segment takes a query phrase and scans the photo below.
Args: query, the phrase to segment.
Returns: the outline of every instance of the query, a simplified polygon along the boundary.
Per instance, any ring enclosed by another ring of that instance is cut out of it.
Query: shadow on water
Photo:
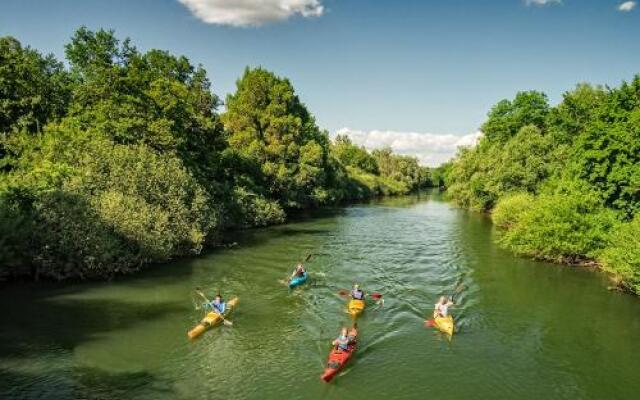
[[[39,374],[11,371],[4,369],[0,369],[0,397],[9,399],[34,398],[43,398],[42,393],[51,393],[55,387],[55,394],[46,396],[46,400],[67,399],[83,399],[94,400],[119,398],[123,399],[136,398],[138,393],[146,398],[154,398],[155,396],[172,397],[173,390],[168,382],[164,382],[152,374],[145,371],[127,372],[110,372],[98,368],[74,367],[70,373],[62,372],[52,375],[45,380],[41,380]],[[4,383],[13,382],[10,386]]]
[[[158,380],[154,375],[144,371],[138,372],[112,373],[95,368],[74,368],[73,372],[74,384],[74,397],[92,399],[134,398],[136,393],[144,392],[146,397],[152,398],[156,395],[171,395],[173,391],[170,386]]]
[[[39,354],[53,344],[59,349],[72,350],[79,345],[96,337],[101,333],[128,328],[136,324],[157,319],[169,314],[182,313],[186,310],[184,303],[164,301],[144,304],[108,299],[70,299],[60,300],[46,295],[28,300],[16,297],[15,301],[21,301],[20,308],[8,308],[3,313],[3,328],[0,334],[0,357],[28,357],[34,353]],[[55,329],[50,328],[55,323]]]
[[[0,333],[0,398],[40,398],[42,393],[55,393],[54,398],[99,399],[130,398],[139,390],[145,394],[169,391],[164,382],[139,366],[134,371],[126,370],[134,366],[125,366],[124,371],[105,366],[104,371],[99,364],[88,367],[78,363],[78,349],[100,340],[112,332],[138,328],[171,315],[184,314],[189,308],[183,301],[149,299],[149,276],[154,275],[153,280],[168,278],[169,268],[164,271],[157,271],[144,278],[134,278],[128,282],[125,297],[130,300],[117,299],[113,294],[105,295],[104,289],[115,283],[92,283],[61,287],[57,284],[38,283],[4,288],[0,296],[0,302],[5,306],[2,313],[2,329]],[[130,292],[145,293],[145,301],[132,300]],[[116,359],[123,355],[121,350],[113,354]]]

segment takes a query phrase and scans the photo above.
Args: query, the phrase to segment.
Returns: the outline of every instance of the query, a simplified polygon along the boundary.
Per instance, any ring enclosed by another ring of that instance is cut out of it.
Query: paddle
[[[376,300],[376,304],[380,305],[381,307],[384,303],[384,300],[382,299],[383,295],[379,293],[372,293],[367,295],[369,296]],[[344,290],[340,290],[339,289],[338,294],[343,297],[346,297],[350,295],[350,291]]]
[[[218,315],[222,321],[224,326],[232,327],[233,325],[234,324],[230,321],[224,318],[224,317],[222,314],[218,313]],[[208,303],[210,303],[210,301],[198,287],[197,289],[196,287],[195,292],[199,295]]]
[[[461,283],[455,288],[454,293],[449,296],[450,303],[454,303],[454,299],[456,295],[460,293],[462,289],[466,286],[462,283]],[[426,328],[427,327],[434,327],[435,325],[435,320],[436,319],[433,318],[426,320],[424,324]]]

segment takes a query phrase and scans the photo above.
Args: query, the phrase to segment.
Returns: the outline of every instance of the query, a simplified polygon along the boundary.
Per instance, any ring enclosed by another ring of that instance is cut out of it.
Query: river
[[[323,211],[282,226],[239,233],[225,239],[239,243],[235,247],[148,269],[140,274],[104,283],[54,284],[42,283],[5,285],[1,292],[2,328],[0,332],[0,399],[424,399],[637,399],[640,392],[640,300],[631,296],[606,291],[606,277],[594,271],[551,265],[518,258],[493,245],[494,229],[486,216],[454,208],[436,194],[386,200]],[[359,320],[360,346],[349,366],[328,385],[319,379],[333,338],[341,326],[350,322],[338,290],[359,282],[365,290],[384,294],[384,306],[370,305]],[[233,327],[218,326],[194,341],[187,340],[186,333],[202,316],[194,305],[193,289],[198,286],[213,294],[218,288],[226,297],[239,296],[241,304],[231,318]],[[422,324],[438,296],[447,293],[462,283],[453,311],[459,332],[450,340]],[[279,282],[290,272],[296,260],[310,252],[315,254],[307,265],[312,277],[311,283],[291,292]]]

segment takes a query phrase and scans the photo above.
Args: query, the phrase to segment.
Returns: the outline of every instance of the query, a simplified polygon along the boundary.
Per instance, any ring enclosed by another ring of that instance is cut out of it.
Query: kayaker
[[[302,263],[298,263],[291,277],[291,279],[297,278],[298,277],[302,277],[306,272],[306,271]]]
[[[219,315],[223,315],[226,309],[226,304],[222,298],[220,294],[217,294],[214,299],[214,300],[208,303],[205,303],[206,307],[210,308],[213,312],[219,314]]]
[[[365,293],[361,290],[359,285],[355,283],[351,292],[351,297],[356,300],[364,300],[365,296]]]
[[[348,335],[348,329],[345,327],[343,327],[340,336],[333,341],[332,344],[337,348],[344,351],[348,351],[349,349],[349,344],[350,346],[353,342],[353,337]]]
[[[454,304],[452,300],[453,299],[448,299],[444,296],[441,296],[438,302],[438,303],[435,304],[434,308],[434,312],[433,314],[434,318],[441,317],[447,317],[448,313],[448,308]]]

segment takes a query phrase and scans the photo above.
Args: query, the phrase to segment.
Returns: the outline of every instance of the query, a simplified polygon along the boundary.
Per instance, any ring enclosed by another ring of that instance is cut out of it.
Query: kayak
[[[348,312],[351,316],[355,318],[360,315],[363,311],[365,307],[365,301],[363,300],[351,299],[348,304],[347,306]]]
[[[353,343],[348,346],[348,350],[339,349],[337,346],[332,349],[329,355],[326,367],[321,377],[325,382],[329,382],[345,365],[356,350],[357,330],[353,328],[349,331],[348,336],[353,337]]]
[[[290,280],[288,286],[291,289],[295,288],[295,287],[303,284],[307,281],[308,277],[308,273],[304,272],[302,276],[296,277]]]
[[[447,334],[451,336],[454,332],[454,321],[451,315],[446,316],[448,317],[438,317],[434,319],[434,326],[442,332]]]
[[[219,314],[212,312],[208,312],[198,325],[191,329],[188,333],[189,339],[193,339],[197,337],[203,333],[208,329],[222,322],[222,319]],[[238,300],[237,296],[226,303],[226,309],[224,315],[226,319],[231,313],[237,305]]]

